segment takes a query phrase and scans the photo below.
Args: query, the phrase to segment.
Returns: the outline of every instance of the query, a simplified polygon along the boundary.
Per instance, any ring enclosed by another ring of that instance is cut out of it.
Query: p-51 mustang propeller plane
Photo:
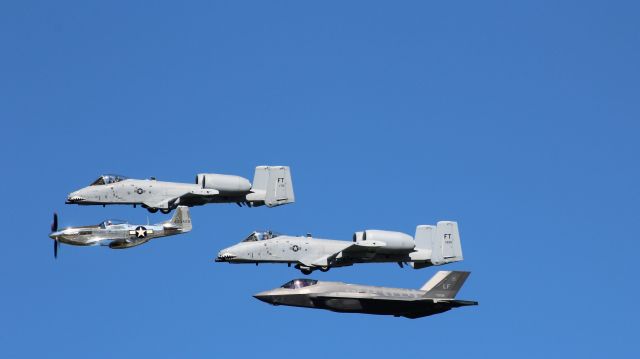
[[[298,236],[279,235],[272,232],[254,232],[239,244],[220,250],[215,262],[244,263],[280,263],[295,264],[295,268],[307,275],[317,269],[327,271],[333,267],[349,266],[357,263],[396,262],[402,267],[404,262],[417,269],[435,265],[440,265],[463,260],[461,245],[457,223],[449,221],[440,221],[435,225],[421,225],[416,228],[415,238],[401,232],[370,230],[354,233],[352,242]]]
[[[194,184],[158,181],[153,178],[144,180],[132,179],[117,175],[104,175],[100,177],[89,186],[73,192],[68,195],[66,204],[91,205],[126,204],[135,206],[139,204],[153,214],[159,210],[166,214],[180,205],[192,207],[209,203],[235,203],[241,206],[245,204],[250,207],[264,205],[272,207],[294,202],[295,200],[289,167],[285,166],[258,166],[255,170],[253,184],[243,177],[231,175],[202,173],[197,175]]]
[[[122,249],[137,246],[156,238],[186,233],[192,230],[192,225],[188,207],[183,206],[179,206],[171,219],[167,221],[151,225],[142,225],[130,224],[124,221],[118,220],[106,220],[97,225],[82,226],[76,227],[68,227],[58,230],[58,216],[54,213],[50,236],[54,241],[54,257],[57,258],[59,243],[81,246],[89,246],[102,245],[114,249]]]

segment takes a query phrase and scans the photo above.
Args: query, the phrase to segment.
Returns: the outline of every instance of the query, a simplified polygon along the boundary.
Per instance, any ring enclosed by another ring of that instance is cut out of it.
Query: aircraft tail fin
[[[256,166],[252,189],[255,194],[261,194],[265,203],[268,207],[272,207],[294,202],[295,199],[289,166]]]
[[[427,298],[434,298],[453,299],[456,295],[470,274],[470,272],[458,271],[439,271],[419,289],[426,292],[424,296]]]
[[[463,257],[459,232],[457,222],[449,221],[439,221],[436,226],[430,225],[421,225],[416,228],[415,241],[416,248],[420,250],[431,250],[431,256],[430,261],[432,265],[440,265],[463,260]],[[428,264],[419,262],[411,263],[415,270],[429,265]]]
[[[192,224],[190,215],[189,211],[189,207],[185,206],[178,206],[171,220],[167,221],[166,223],[177,229],[179,229],[183,232],[188,232],[192,230]]]

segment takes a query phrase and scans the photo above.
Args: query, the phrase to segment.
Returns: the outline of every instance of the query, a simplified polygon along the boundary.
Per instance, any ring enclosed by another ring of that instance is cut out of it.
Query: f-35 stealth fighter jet
[[[333,267],[349,266],[358,263],[396,262],[402,267],[403,263],[407,263],[414,268],[418,269],[434,265],[440,265],[463,260],[462,252],[457,223],[450,221],[440,221],[435,225],[421,225],[416,228],[415,238],[405,233],[379,230],[369,230],[354,233],[352,242],[315,238],[308,236],[293,236],[281,235],[271,232],[255,232],[238,244],[221,250],[215,260],[219,262],[240,263],[281,263],[294,264],[305,276],[316,270],[327,271]]]
[[[132,179],[117,175],[102,175],[89,186],[73,192],[68,195],[66,204],[91,205],[100,205],[117,204],[140,205],[152,213],[159,211],[166,214],[180,205],[191,207],[211,203],[235,203],[240,206],[244,204],[251,207],[265,205],[272,207],[295,202],[289,167],[285,166],[258,166],[255,170],[253,183],[242,177],[231,175],[202,173],[197,175],[194,184],[158,181],[153,178],[144,180]]]
[[[327,282],[308,279],[295,279],[278,288],[256,294],[254,297],[269,304],[324,309],[338,312],[359,313],[400,316],[413,319],[445,312],[453,308],[477,305],[477,301],[459,300],[454,298],[471,272],[451,271],[439,271],[419,290],[347,284],[340,282]]]

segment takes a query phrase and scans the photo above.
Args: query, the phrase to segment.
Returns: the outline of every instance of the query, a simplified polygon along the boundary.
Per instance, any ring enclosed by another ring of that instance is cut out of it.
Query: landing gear
[[[310,267],[299,265],[301,264],[298,264],[294,267],[299,270],[305,275],[310,275],[314,270],[315,269]]]
[[[308,268],[302,268],[300,269],[302,273],[302,274],[306,275],[310,275],[313,271],[312,269]]]
[[[320,267],[320,271],[322,272],[326,272],[329,271],[330,268],[325,266],[326,267]]]
[[[155,213],[159,210],[156,208],[147,208],[147,210],[151,213]]]
[[[160,212],[164,214],[168,214],[170,213],[172,209],[170,208],[166,208],[168,209],[160,209]]]

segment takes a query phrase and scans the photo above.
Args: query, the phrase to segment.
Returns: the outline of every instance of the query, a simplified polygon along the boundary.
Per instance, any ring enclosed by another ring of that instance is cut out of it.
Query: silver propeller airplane
[[[456,307],[479,305],[476,301],[458,300],[454,298],[471,272],[456,271],[438,271],[420,290],[347,284],[340,282],[328,282],[309,279],[295,279],[278,288],[256,294],[254,297],[269,304],[324,309],[338,312],[359,313],[400,316],[413,319],[445,312]]]
[[[89,186],[73,192],[68,195],[66,204],[93,205],[122,204],[135,206],[139,204],[153,214],[159,210],[166,214],[180,205],[191,207],[211,203],[235,203],[241,206],[245,203],[248,207],[265,205],[272,207],[294,202],[295,200],[289,167],[285,166],[258,166],[255,170],[253,185],[247,178],[231,175],[202,173],[197,175],[194,184],[158,181],[153,178],[144,180],[132,179],[117,175],[102,175]]]
[[[220,250],[215,262],[243,263],[280,263],[295,264],[295,268],[307,275],[318,269],[326,271],[333,267],[349,266],[358,263],[396,262],[403,268],[403,263],[407,263],[415,269],[436,265],[440,265],[463,260],[462,252],[457,222],[441,221],[435,225],[421,225],[416,228],[415,239],[406,233],[377,230],[369,230],[354,233],[352,242],[315,238],[309,236],[295,236],[281,235],[271,232],[254,232],[241,242],[233,246]]]
[[[107,246],[113,249],[122,249],[137,246],[145,243],[155,238],[187,233],[192,230],[192,225],[188,207],[183,206],[179,206],[176,212],[170,220],[156,224],[150,225],[142,225],[130,224],[124,221],[118,220],[106,220],[97,225],[69,227],[58,230],[58,216],[54,212],[53,222],[51,228],[52,233],[48,236],[54,240],[54,257],[57,258],[59,244],[62,243],[79,246],[93,246],[98,245]]]

